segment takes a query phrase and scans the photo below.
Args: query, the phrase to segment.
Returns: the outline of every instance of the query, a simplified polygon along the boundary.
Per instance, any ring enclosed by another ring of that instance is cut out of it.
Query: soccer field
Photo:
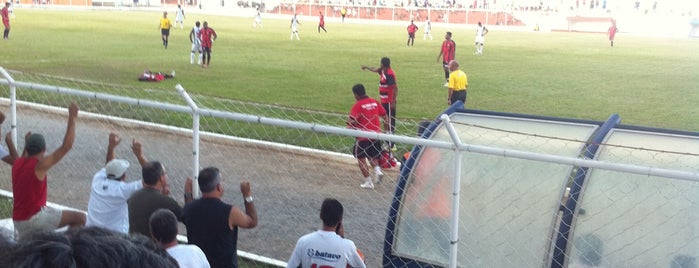
[[[327,18],[327,34],[316,32],[317,17],[301,18],[300,41],[289,41],[289,20],[263,17],[264,29],[252,29],[252,11],[249,18],[188,14],[185,29],[172,30],[168,50],[162,47],[158,25],[160,11],[62,11],[16,8],[9,40],[2,42],[1,66],[10,70],[118,84],[136,88],[144,87],[174,90],[174,85],[180,82],[188,91],[239,100],[339,113],[346,113],[354,101],[350,87],[356,83],[364,83],[373,97],[377,98],[378,75],[360,69],[360,64],[378,66],[380,57],[389,56],[398,78],[398,120],[432,118],[446,107],[446,89],[443,85],[443,72],[437,58],[444,32],[453,30],[457,48],[457,57],[469,78],[468,108],[529,114],[601,120],[614,113],[621,114],[622,123],[664,128],[699,131],[699,111],[696,107],[699,63],[699,39],[668,39],[632,36],[622,33],[617,36],[614,49],[610,47],[605,34],[542,32],[509,32],[491,26],[483,56],[472,55],[474,29],[445,25],[433,25],[434,40],[422,40],[422,30],[418,31],[415,47],[406,47],[405,26],[377,25],[354,23],[341,24],[332,18]],[[211,66],[207,70],[189,63],[189,31],[195,20],[207,20],[220,36],[213,46]],[[163,71],[177,70],[177,78],[157,83],[138,82],[137,78],[144,69]]]

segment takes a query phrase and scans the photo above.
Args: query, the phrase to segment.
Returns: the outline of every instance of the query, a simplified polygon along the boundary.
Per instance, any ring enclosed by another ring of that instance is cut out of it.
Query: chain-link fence
[[[379,138],[393,140],[401,148],[424,147],[413,150],[402,170],[386,168],[384,181],[373,189],[360,189],[363,178],[349,152],[355,137],[369,135],[344,128],[347,115],[192,95],[200,116],[200,140],[193,142],[193,111],[177,91],[148,90],[22,73],[11,73],[17,84],[17,144],[22,144],[26,130],[45,134],[49,152],[60,144],[65,130],[67,104],[75,100],[81,108],[77,129],[77,139],[72,151],[49,173],[49,201],[83,210],[87,207],[91,176],[104,165],[108,134],[117,131],[125,140],[116,151],[118,157],[137,163],[129,147],[132,138],[142,141],[147,158],[163,161],[167,168],[173,197],[182,203],[184,179],[194,174],[196,157],[200,167],[218,166],[222,171],[225,188],[224,201],[241,206],[243,202],[237,183],[250,180],[260,221],[256,229],[241,229],[238,246],[241,256],[260,255],[273,260],[254,257],[246,265],[258,268],[287,260],[298,237],[322,227],[318,217],[321,200],[334,196],[345,205],[344,227],[347,235],[364,254],[367,267],[679,267],[696,262],[699,239],[696,234],[698,141],[696,133],[661,133],[657,130],[609,127],[608,122],[577,122],[536,118],[515,119],[493,115],[475,116],[455,114],[430,127],[428,141],[409,135],[374,134]],[[415,133],[420,121],[397,119],[402,133]],[[0,188],[11,191],[9,166],[3,164]],[[127,173],[129,180],[138,180],[140,169],[131,167]],[[2,83],[2,96],[10,97],[9,83]],[[1,129],[8,132],[13,116],[9,115]],[[11,211],[11,204],[2,202],[0,210]]]
[[[242,198],[237,184],[244,179],[251,182],[260,221],[255,229],[240,231],[239,249],[278,260],[286,260],[300,235],[322,227],[318,215],[321,201],[328,196],[338,198],[346,207],[344,226],[348,234],[366,254],[367,261],[376,267],[381,261],[382,240],[387,212],[392,196],[397,169],[385,170],[387,181],[368,192],[358,187],[364,181],[354,159],[349,154],[355,138],[227,119],[203,114],[200,119],[201,136],[199,154],[201,167],[216,166],[221,169],[226,189],[224,200],[242,207]],[[22,145],[25,131],[45,134],[48,152],[54,150],[62,142],[67,117],[66,106],[74,100],[80,108],[76,142],[72,150],[49,174],[49,201],[83,210],[87,208],[91,178],[104,164],[109,132],[119,133],[124,141],[116,150],[117,157],[128,159],[133,164],[126,175],[128,180],[140,179],[140,170],[129,146],[133,138],[141,142],[148,159],[163,161],[167,168],[173,197],[182,203],[184,179],[193,174],[192,117],[186,102],[174,89],[170,92],[96,83],[35,74],[10,72],[14,80],[39,85],[52,85],[45,89],[17,86],[17,144]],[[193,95],[192,99],[201,109],[211,109],[225,115],[238,114],[344,127],[348,115]],[[407,119],[398,121],[396,129],[414,134],[420,119]],[[0,188],[11,192],[9,165],[2,168],[7,179],[0,183]],[[10,130],[12,116],[5,110],[8,118],[3,125],[3,134]],[[8,86],[2,86],[2,94],[6,99],[10,93]],[[398,144],[399,153],[407,151],[408,144]],[[10,105],[5,99],[4,106]]]

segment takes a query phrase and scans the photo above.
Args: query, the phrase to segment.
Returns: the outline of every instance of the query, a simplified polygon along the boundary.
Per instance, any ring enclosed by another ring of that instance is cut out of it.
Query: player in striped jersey
[[[190,32],[189,37],[192,44],[191,49],[190,60],[190,64],[194,63],[195,54],[199,52],[198,60],[197,64],[200,65],[202,61],[202,54],[200,34],[200,22],[196,21],[194,26]]]

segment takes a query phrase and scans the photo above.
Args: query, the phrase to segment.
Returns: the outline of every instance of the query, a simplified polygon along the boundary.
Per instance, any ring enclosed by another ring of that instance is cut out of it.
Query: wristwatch
[[[249,197],[245,197],[244,200],[246,203],[252,203],[253,201],[253,197],[251,196],[247,196]]]

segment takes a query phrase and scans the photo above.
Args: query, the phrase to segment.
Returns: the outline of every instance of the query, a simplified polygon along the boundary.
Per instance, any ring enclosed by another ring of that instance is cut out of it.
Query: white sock
[[[374,169],[375,174],[382,174],[382,171],[380,167],[379,166],[375,166]]]
[[[193,52],[191,52],[190,57],[190,64],[193,64],[194,63],[194,59],[195,53]]]
[[[371,176],[367,177],[365,179],[366,184],[367,183],[373,183]]]

